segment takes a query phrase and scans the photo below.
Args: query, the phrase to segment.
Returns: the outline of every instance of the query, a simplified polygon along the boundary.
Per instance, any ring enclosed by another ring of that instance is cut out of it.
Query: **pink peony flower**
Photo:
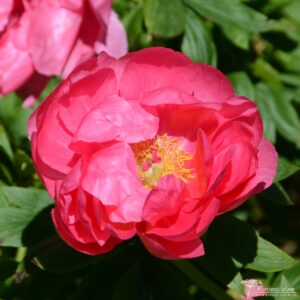
[[[50,77],[55,75],[65,77],[78,65],[95,54],[98,50],[104,50],[116,57],[123,55],[127,52],[127,43],[126,34],[123,27],[114,12],[111,11],[111,0],[1,0],[0,9],[0,96],[17,90],[24,97],[31,97],[28,103],[32,101],[32,96],[38,96]]]
[[[96,254],[108,252],[117,244],[137,235],[152,254],[165,259],[173,259],[197,257],[204,254],[203,244],[199,238],[217,215],[237,207],[252,195],[270,186],[276,173],[277,155],[272,144],[262,136],[262,123],[255,103],[243,97],[236,97],[229,81],[221,72],[206,64],[194,64],[183,54],[162,48],[149,48],[126,55],[118,60],[103,53],[78,67],[42,104],[32,115],[29,124],[29,132],[32,145],[32,155],[36,168],[51,196],[55,201],[52,217],[58,233],[70,245],[83,253]]]

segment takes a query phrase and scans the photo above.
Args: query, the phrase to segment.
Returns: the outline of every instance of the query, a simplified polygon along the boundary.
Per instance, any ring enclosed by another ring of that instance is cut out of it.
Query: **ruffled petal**
[[[102,246],[99,246],[99,245],[96,241],[92,242],[83,242],[82,240],[82,236],[79,235],[77,238],[72,234],[70,232],[68,228],[62,221],[57,210],[52,210],[51,215],[55,226],[58,233],[64,241],[72,247],[83,253],[93,255],[97,255],[106,253],[112,250],[117,244],[121,242],[121,241],[113,237],[110,237],[108,241]],[[81,241],[76,239],[81,237]]]
[[[39,73],[50,76],[53,75],[59,75],[62,71],[66,63],[78,33],[81,21],[81,16],[79,14],[67,9],[60,7],[54,7],[41,3],[39,5],[29,11],[30,24],[28,40],[28,49],[32,57],[35,68]]]
[[[126,54],[128,50],[127,34],[123,25],[119,19],[116,13],[112,11],[109,21],[107,30],[107,34],[106,38],[105,43],[101,41],[97,42],[96,41],[95,49],[97,53],[100,53],[101,51],[105,51],[110,55],[116,58],[118,58]]]
[[[157,132],[159,119],[148,113],[136,102],[129,102],[117,96],[112,96],[104,100],[98,106],[88,113],[80,125],[71,143],[81,142],[92,143],[101,143],[111,141],[119,141],[129,143],[137,143],[145,140],[154,138]]]
[[[34,71],[32,61],[28,53],[16,47],[12,40],[14,35],[17,32],[13,29],[7,33],[3,35],[0,39],[0,94],[6,94],[15,90],[22,86],[30,77]]]
[[[160,48],[148,48],[131,54],[131,55],[120,82],[120,93],[124,98],[131,99],[136,99],[143,98],[148,93],[163,87],[183,89],[187,93],[192,93],[195,80],[195,72],[191,61],[184,55],[170,49]]]
[[[231,210],[240,205],[248,198],[252,195],[259,193],[270,186],[276,174],[277,168],[277,164],[278,156],[276,151],[272,143],[267,140],[263,138],[258,148],[258,164],[257,169],[255,175],[242,185],[238,186],[235,190],[230,193],[220,196],[221,203],[220,212],[221,213]]]
[[[181,259],[192,258],[198,257],[204,255],[204,249],[202,241],[198,238],[193,240],[181,242],[176,242],[161,238],[157,236],[151,235],[139,235],[142,242],[149,252],[154,255],[162,259],[171,260]]]
[[[109,97],[117,93],[117,84],[115,75],[112,69],[105,68],[107,69],[102,69],[92,75],[88,75],[83,78],[71,83],[71,91],[67,98],[61,98],[59,113],[59,118],[69,132],[75,134],[81,122],[90,111],[96,106],[103,102]],[[87,92],[86,90],[86,86],[90,86]],[[91,128],[95,128],[94,124]]]
[[[146,197],[149,191],[144,188],[138,176],[137,171],[136,161],[130,147],[125,144],[117,143],[109,147],[104,148],[95,153],[89,160],[86,172],[82,180],[82,186],[84,190],[98,199],[104,205],[112,208],[109,213],[109,217],[112,222],[128,223],[129,222],[139,222],[142,218],[142,211]]]
[[[14,0],[2,0],[0,4],[0,34],[6,26],[8,22],[10,14],[13,8],[14,2]]]
[[[180,197],[182,193],[184,188],[184,183],[172,175],[161,177],[158,183],[151,191],[148,196],[143,208],[143,220],[145,220],[154,226],[158,221],[166,216],[172,215],[177,212],[179,208],[182,204]]]
[[[218,70],[211,66],[206,64],[200,63],[195,64],[196,75],[197,73],[194,89],[194,96],[201,102],[223,102],[234,96],[235,94],[232,84],[226,76]]]

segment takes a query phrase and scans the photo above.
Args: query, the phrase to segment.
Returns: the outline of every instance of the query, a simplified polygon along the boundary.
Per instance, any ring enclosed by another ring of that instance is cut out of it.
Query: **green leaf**
[[[274,272],[283,270],[291,267],[295,263],[294,259],[274,245],[260,237],[250,225],[229,215],[222,215],[214,221],[208,230],[207,237],[204,243],[206,251],[206,255],[197,260],[198,264],[213,276],[218,278],[224,284],[229,284],[234,278],[238,272],[238,268],[243,267],[264,272]],[[220,251],[220,245],[222,245],[222,251]],[[233,261],[236,266],[234,269]]]
[[[253,262],[246,265],[246,268],[258,271],[265,272],[276,272],[284,270],[289,268],[295,265],[295,260],[287,254],[271,243],[267,241],[260,237],[258,237],[257,249],[257,253],[255,257]]]
[[[271,115],[270,116],[269,103],[267,99],[268,98],[274,98],[266,88],[259,85],[255,87],[255,95],[254,99],[257,104],[259,111],[263,121],[263,124],[264,136],[272,142],[275,143],[276,139],[276,128],[275,123]]]
[[[206,27],[204,23],[198,15],[194,13],[191,9],[187,9],[187,14],[186,27],[181,47],[182,52],[189,56],[194,62],[202,62],[213,65],[215,66],[217,58],[216,49],[210,30]]]
[[[300,170],[300,167],[297,166],[292,163],[286,159],[282,157],[279,157],[278,162],[277,174],[275,180],[274,178],[274,182],[277,182],[282,180],[292,175],[298,171]]]
[[[260,99],[268,109],[270,115],[275,123],[277,129],[283,137],[299,146],[300,146],[300,120],[297,112],[290,101],[286,97],[286,95],[279,90],[275,90],[263,83],[259,83],[256,90],[265,95],[265,97]]]
[[[236,46],[244,50],[249,50],[250,43],[251,37],[251,33],[250,33],[247,31],[238,27],[226,24],[227,25],[223,24],[222,26],[222,30],[224,34],[227,38],[229,40]]]
[[[184,7],[181,0],[144,0],[144,17],[146,26],[149,32],[154,35],[167,38],[176,36],[180,34],[184,31],[185,23],[185,12]]]
[[[284,68],[290,71],[295,72],[300,72],[300,47],[297,48],[291,52],[286,52],[278,50],[275,53],[275,58],[281,63]]]
[[[284,15],[285,15],[297,21],[300,21],[300,2],[297,0],[290,0],[285,6],[283,10]]]
[[[257,58],[253,64],[251,65],[254,75],[262,79],[267,82],[271,85],[275,87],[281,87],[280,76],[279,72],[269,63],[265,60],[261,58]]]
[[[194,0],[184,0],[185,3],[192,8],[198,13],[205,17],[210,19],[220,25],[226,25],[238,27],[245,30],[249,32],[260,32],[267,31],[270,27],[268,22],[266,16],[243,4],[235,0],[208,0],[204,1]]]
[[[0,104],[0,120],[2,124],[5,128],[8,134],[13,137],[16,142],[21,138],[26,138],[28,134],[27,127],[28,119],[34,108],[23,108],[21,99],[15,94],[9,94],[1,99]]]
[[[236,94],[240,96],[244,96],[248,98],[253,100],[255,97],[255,90],[253,85],[249,77],[246,72],[239,71],[241,72],[233,72],[229,74],[229,78],[231,81],[235,89]]]
[[[128,42],[131,49],[135,47],[138,36],[142,33],[143,15],[143,9],[142,4],[137,4],[139,5],[134,6],[125,16],[123,19],[123,22],[127,32],[128,38]]]
[[[235,277],[233,279],[227,286],[227,287],[236,292],[240,295],[242,295],[244,292],[244,288],[242,284],[243,278],[241,274],[242,273],[237,273]]]
[[[9,139],[3,126],[0,123],[0,148],[2,148],[6,155],[12,160],[13,158],[13,153],[10,144]]]
[[[280,73],[280,80],[284,83],[288,85],[291,85],[296,87],[300,87],[300,76],[299,74],[285,73]]]
[[[22,240],[22,234],[25,229],[38,213],[48,206],[53,204],[46,191],[27,188],[10,187],[2,186],[0,195],[0,233],[1,245],[4,246],[18,247],[23,245]]]
[[[277,288],[293,288],[300,298],[300,261],[298,261],[298,263],[293,266],[293,267],[289,269],[284,271],[277,276],[272,286],[272,287]],[[289,297],[289,299],[294,299],[293,297]]]

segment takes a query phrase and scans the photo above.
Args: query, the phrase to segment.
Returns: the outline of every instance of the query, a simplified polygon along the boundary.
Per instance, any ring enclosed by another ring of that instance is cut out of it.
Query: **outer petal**
[[[66,131],[64,127],[62,127],[58,119],[58,114],[59,106],[52,103],[48,107],[48,109],[43,119],[42,126],[38,129],[36,144],[37,142],[37,162],[40,158],[41,170],[45,171],[48,167],[56,172],[50,172],[50,169],[48,175],[52,177],[54,173],[55,173],[59,176],[58,174],[66,174],[70,171],[71,165],[67,165],[71,162],[74,154],[68,147],[71,141],[71,137],[70,133]]]
[[[117,94],[117,84],[115,75],[112,69],[105,68],[99,70],[95,73],[91,75],[89,74],[82,78],[74,82],[71,81],[71,90],[67,97],[60,100],[59,118],[69,132],[74,135],[85,116],[95,107],[112,95]],[[87,85],[89,87],[87,92],[86,89]]]
[[[28,48],[33,60],[36,70],[42,74],[47,75],[57,75],[61,73],[73,46],[78,33],[81,20],[81,16],[79,14],[61,7],[52,7],[42,3],[41,4],[28,12],[30,19],[30,26],[29,30],[30,34],[28,38]]]
[[[251,145],[244,142],[236,143],[226,147],[220,152],[215,154],[214,163],[211,174],[212,174],[208,187],[209,190],[213,186],[214,191],[214,195],[218,195],[219,193],[224,194],[236,188],[236,187],[250,178],[254,175],[257,167],[257,157],[255,149]]]
[[[62,73],[62,77],[65,78],[74,70],[77,66],[86,61],[91,57],[93,56],[94,52],[93,48],[85,44],[84,44],[82,40],[77,40],[77,41],[73,48],[65,65]]]
[[[128,50],[127,34],[122,23],[120,21],[116,13],[112,12],[110,16],[109,23],[108,22],[107,34],[105,44],[100,41],[96,44],[96,52],[99,53],[102,51],[106,51],[108,53],[112,56],[118,58],[126,54]]]
[[[193,240],[181,242],[176,242],[161,238],[157,236],[151,235],[139,235],[140,238],[144,245],[148,250],[152,254],[163,259],[172,260],[198,257],[204,255],[204,249],[202,241],[198,238]]]
[[[153,227],[149,226],[144,232],[148,235],[155,235],[167,239],[171,241],[181,241],[179,242],[187,241],[198,238],[207,228],[217,215],[219,210],[220,202],[217,198],[212,198],[204,201],[200,199],[196,200],[191,198],[179,199],[185,203],[179,208],[177,213],[172,216],[162,216],[161,220]]]
[[[102,19],[105,25],[106,24],[108,23],[111,10],[112,2],[111,0],[88,0],[93,8],[98,17],[98,19]]]
[[[118,143],[98,151],[93,155],[88,163],[87,171],[82,181],[82,186],[85,191],[91,194],[98,199],[104,205],[112,208],[110,214],[110,218],[112,222],[119,222],[124,223],[141,221],[143,204],[149,191],[144,188],[137,174],[136,161],[129,146],[125,144]]]
[[[225,76],[225,75],[218,70],[211,66],[203,63],[198,63],[195,67],[197,76],[194,88],[194,96],[202,102],[223,102],[235,95],[235,93],[231,83]]]
[[[184,55],[178,52],[176,52],[170,49],[160,48],[148,48],[131,54],[129,61],[125,69],[120,82],[120,95],[128,99],[137,99],[156,89],[163,87],[176,88],[181,89],[188,93],[192,93],[195,80],[195,72],[191,61]]]
[[[250,196],[254,194],[258,193],[267,188],[271,185],[274,178],[276,174],[277,168],[277,162],[278,156],[276,151],[273,145],[267,140],[263,138],[259,146],[258,151],[258,164],[256,172],[254,176],[248,181],[242,185],[237,187],[233,192],[220,196],[221,204],[220,213],[223,213],[229,210],[231,210],[240,205]]]
[[[4,29],[8,22],[10,14],[13,8],[14,0],[2,0],[0,4],[0,34],[3,29]]]
[[[28,78],[32,75],[34,71],[31,59],[28,53],[15,47],[15,45],[12,40],[14,35],[16,32],[14,29],[9,32],[3,35],[0,39],[0,58],[1,56],[0,65],[0,94],[5,94],[15,90],[25,83]]]
[[[53,221],[57,231],[63,240],[72,247],[79,251],[83,253],[94,255],[97,255],[106,253],[112,250],[112,249],[121,241],[113,237],[111,237],[105,245],[101,247],[96,241],[94,242],[85,243],[81,241],[79,241],[72,235],[70,233],[67,226],[63,224],[60,218],[59,213],[57,210],[52,210],[52,213],[51,213]]]

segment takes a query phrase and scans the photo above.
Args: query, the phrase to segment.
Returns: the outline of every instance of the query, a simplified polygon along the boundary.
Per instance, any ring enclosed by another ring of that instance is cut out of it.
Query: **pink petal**
[[[118,58],[126,54],[128,50],[127,35],[123,25],[120,21],[116,13],[112,11],[109,21],[107,30],[107,34],[105,43],[101,42],[96,43],[96,47],[95,48],[97,53],[100,53],[101,51],[105,51],[110,55],[114,57]]]
[[[276,174],[277,168],[277,162],[278,156],[276,151],[273,145],[267,140],[263,138],[259,146],[258,151],[258,164],[257,169],[255,175],[242,185],[238,187],[230,193],[226,194],[220,198],[221,202],[221,206],[220,213],[223,213],[229,210],[231,210],[238,206],[242,203],[248,198],[252,195],[260,192],[270,186]]]
[[[194,149],[188,152],[192,154],[193,158],[192,160],[187,162],[185,167],[193,170],[193,175],[195,177],[187,182],[187,188],[192,198],[200,198],[205,192],[207,188],[208,183],[208,179],[212,171],[213,155],[210,143],[206,134],[200,129],[198,129],[197,134],[197,138],[196,142],[192,143]]]
[[[62,73],[62,78],[66,78],[77,66],[86,61],[94,55],[94,51],[93,48],[83,43],[82,40],[78,39],[69,56],[65,66]]]
[[[203,63],[199,63],[195,65],[196,75],[197,73],[194,89],[194,94],[197,99],[202,102],[223,102],[235,95],[235,93],[231,83],[230,83],[229,79],[227,79],[223,73],[211,66]]]
[[[139,235],[142,242],[149,252],[155,256],[163,259],[172,260],[180,259],[193,258],[198,257],[204,255],[204,249],[202,241],[199,239],[181,242],[176,242],[165,239],[152,235]]]
[[[117,96],[111,96],[101,103],[90,112],[86,116],[82,122],[73,139],[73,144],[79,141],[91,143],[95,142],[99,143],[116,140],[117,141],[122,141],[128,143],[137,143],[145,140],[154,138],[157,132],[158,126],[158,119],[144,110],[137,102],[129,102]]]
[[[106,34],[107,25],[104,21],[101,15],[98,14],[93,5],[91,5],[90,1],[85,1],[84,12],[83,10],[82,16],[82,20],[79,33],[78,34],[78,39],[82,40],[83,43],[91,47],[92,49],[94,46],[95,42],[99,40],[104,41]]]
[[[167,239],[171,241],[179,241],[181,242],[196,239],[205,231],[217,215],[220,204],[220,201],[216,198],[212,198],[208,200],[195,199],[187,198],[180,199],[182,207],[179,208],[177,213],[172,216],[162,216],[162,217],[159,223],[152,227],[148,226],[144,232],[148,235],[155,235]]]
[[[74,82],[71,81],[71,90],[69,95],[65,99],[61,99],[60,103],[59,116],[62,123],[66,126],[67,130],[73,134],[77,131],[79,125],[87,114],[96,106],[108,97],[117,93],[117,84],[115,75],[112,69],[101,69],[92,75],[88,74],[81,79],[77,78],[78,80]],[[88,85],[89,89],[85,90]]]
[[[125,144],[118,143],[98,151],[91,157],[85,174],[82,180],[82,185],[83,189],[98,199],[103,205],[114,207],[110,214],[110,218],[112,222],[119,222],[124,223],[141,221],[142,213],[142,209],[148,192],[142,184],[137,174],[136,160],[129,146]]]
[[[255,173],[257,166],[257,157],[255,149],[247,142],[234,142],[233,144],[223,148],[219,153],[215,153],[213,167],[211,172],[212,176],[209,183],[208,190],[213,184],[214,186],[214,195],[224,194],[233,190],[239,185],[247,180],[252,177]],[[222,179],[220,181],[219,174],[222,174]],[[216,180],[219,180],[218,184],[215,185]],[[225,169],[225,171],[223,174],[222,173]]]
[[[171,175],[160,178],[158,183],[150,192],[145,202],[143,210],[143,219],[150,223],[154,226],[158,221],[166,216],[172,215],[178,211],[179,207],[183,205],[180,197],[183,191],[184,185],[182,181]]]
[[[0,58],[1,56],[0,65],[0,94],[5,94],[13,91],[17,89],[25,83],[28,78],[32,75],[34,71],[31,59],[28,53],[19,49],[15,47],[15,45],[12,41],[14,34],[17,32],[13,29],[1,36],[0,41]]]
[[[191,61],[184,55],[167,48],[147,48],[131,54],[129,61],[124,71],[120,84],[120,93],[124,98],[137,99],[145,96],[149,92],[162,87],[176,88],[184,90],[187,93],[192,93],[195,80],[195,72]]]
[[[3,31],[8,23],[9,17],[11,12],[13,8],[14,2],[14,0],[2,0],[0,4],[0,33]]]
[[[88,0],[93,8],[98,17],[98,19],[102,19],[104,24],[106,24],[109,22],[109,18],[111,11],[112,1],[110,0]]]
[[[52,219],[55,225],[56,229],[63,240],[72,247],[79,251],[83,253],[94,255],[97,255],[106,253],[112,250],[120,241],[116,238],[112,237],[106,242],[104,246],[101,247],[95,240],[95,242],[85,243],[79,240],[83,240],[81,236],[75,237],[71,234],[67,226],[62,222],[58,211],[56,210],[52,210]]]
[[[39,168],[43,171],[47,169],[46,166],[48,166],[49,170],[49,176],[53,176],[54,173],[50,172],[50,169],[55,170],[58,176],[59,173],[63,174],[67,174],[70,170],[70,166],[67,164],[71,163],[74,153],[69,149],[67,145],[70,144],[72,138],[69,134],[61,125],[57,119],[58,111],[58,105],[49,105],[47,112],[43,119],[42,127],[39,129],[36,142],[37,146],[37,160],[40,159],[40,165],[44,164],[44,168]]]
[[[154,106],[168,104],[188,104],[197,103],[197,99],[196,99],[190,95],[181,90],[174,88],[163,87],[151,92],[150,92],[144,97],[146,98],[141,99],[140,103],[145,105]]]
[[[28,12],[30,17],[30,26],[29,30],[30,34],[28,38],[28,49],[30,53],[37,71],[42,74],[51,76],[52,75],[58,75],[62,72],[75,41],[75,39],[78,33],[81,20],[81,16],[77,13],[71,11],[60,7],[53,7],[49,6],[45,3],[39,3],[41,4]]]
[[[220,108],[218,104],[210,104],[206,105],[198,104],[192,104],[190,105],[180,106],[172,112],[168,123],[167,130],[168,133],[173,136],[183,136],[191,141],[195,141],[197,137],[198,129],[201,128],[205,134],[209,137],[218,129],[219,125],[219,121],[217,117],[217,113]],[[160,114],[161,118],[161,123],[163,124],[165,119],[168,120],[168,116],[165,116],[162,109]],[[167,114],[171,112],[166,111]]]

